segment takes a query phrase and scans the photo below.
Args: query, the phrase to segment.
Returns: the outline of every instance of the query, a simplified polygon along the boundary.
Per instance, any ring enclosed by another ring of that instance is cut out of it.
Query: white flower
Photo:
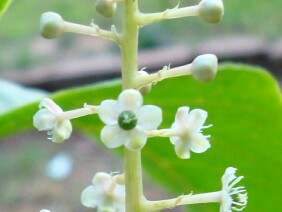
[[[243,176],[237,177],[235,175],[236,169],[232,167],[230,167],[226,169],[225,173],[222,178],[222,186],[223,186],[222,190],[222,194],[220,212],[232,212],[232,210],[238,211],[242,211],[246,206],[247,202],[247,192],[245,188],[246,187],[241,186],[237,187],[233,187],[242,179],[243,179]]]
[[[84,206],[92,208],[96,208],[97,206],[98,211],[117,212],[121,212],[125,211],[125,187],[126,186],[117,184],[113,179],[113,177],[107,173],[99,172],[94,177],[92,181],[92,185],[83,190],[81,197],[81,201]]]
[[[41,209],[43,210],[40,210],[40,212],[50,212],[50,210],[45,209]]]
[[[44,130],[49,132],[47,134],[49,135],[53,142],[60,143],[69,138],[72,131],[72,126],[70,121],[68,120],[60,119],[59,115],[64,111],[55,103],[50,99],[46,98],[41,101],[41,102],[39,106],[40,110],[34,115],[33,120],[33,125],[40,131]]]
[[[190,158],[190,150],[196,153],[201,153],[206,151],[210,146],[208,139],[206,139],[210,136],[205,136],[201,133],[201,129],[205,127],[203,125],[207,117],[207,112],[200,109],[194,109],[189,114],[189,107],[180,107],[177,112],[175,118],[175,122],[173,123],[171,128],[175,135],[171,136],[170,139],[171,143],[175,145],[175,150],[178,157],[184,159]]]
[[[122,92],[119,96],[117,101],[113,100],[106,100],[102,102],[99,108],[98,114],[100,118],[106,125],[101,132],[101,139],[107,147],[111,148],[115,148],[124,145],[128,149],[133,151],[141,149],[145,144],[147,140],[147,136],[144,130],[153,130],[157,128],[160,124],[162,120],[162,112],[160,108],[156,106],[150,105],[146,105],[142,106],[143,102],[143,99],[141,95],[138,91],[131,89]]]

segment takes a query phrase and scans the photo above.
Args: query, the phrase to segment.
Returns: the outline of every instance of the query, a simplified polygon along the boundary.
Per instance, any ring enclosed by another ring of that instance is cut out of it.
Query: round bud
[[[206,54],[196,57],[192,63],[191,69],[192,71],[192,76],[197,80],[201,82],[208,82],[212,80],[215,76],[217,72],[218,65],[218,61],[216,56],[212,54]]]
[[[121,113],[120,114],[118,118],[118,124],[120,127],[121,128],[125,130],[130,130],[136,127],[137,123],[137,118],[135,114],[131,111],[124,111]]]
[[[64,32],[64,21],[60,15],[56,13],[52,12],[47,12],[42,14],[40,22],[40,29],[41,35],[45,38],[50,39],[58,37]]]
[[[216,23],[220,21],[224,13],[224,8],[222,0],[202,0],[199,4],[199,16],[209,23]]]
[[[115,13],[116,9],[116,3],[111,0],[97,0],[95,5],[97,12],[98,12],[102,15],[108,18],[112,17]]]
[[[152,85],[152,83],[149,84],[139,89],[139,91],[143,96],[147,94],[151,91]],[[149,74],[145,71],[141,70],[139,72],[138,70],[138,75],[141,76],[145,76]]]

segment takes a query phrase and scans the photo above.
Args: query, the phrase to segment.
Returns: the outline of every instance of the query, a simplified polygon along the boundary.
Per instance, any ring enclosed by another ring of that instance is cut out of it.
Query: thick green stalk
[[[134,84],[135,78],[137,74],[138,68],[138,37],[139,31],[136,19],[136,14],[138,10],[138,0],[125,0],[124,5],[125,6],[123,20],[123,31],[121,44],[122,64],[122,80],[123,90],[125,89],[134,88]],[[126,201],[126,212],[145,212],[143,208],[143,200],[144,198],[143,193],[142,176],[141,155],[141,151],[131,151],[125,148],[124,154],[125,172]]]
[[[122,63],[122,77],[123,89],[133,88],[134,86],[134,80],[138,70],[138,37],[139,31],[136,19],[136,14],[138,10],[138,1],[136,0],[125,0],[124,4],[125,4],[124,14],[123,19],[123,32],[121,45]]]

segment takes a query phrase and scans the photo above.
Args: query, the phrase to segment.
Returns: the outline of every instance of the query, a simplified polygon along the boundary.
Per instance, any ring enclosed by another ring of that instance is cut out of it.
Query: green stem
[[[192,195],[193,194],[183,195],[173,199],[164,200],[156,201],[147,201],[144,203],[144,207],[145,207],[147,211],[158,211],[166,209],[170,209],[176,206],[192,204],[209,203],[214,203],[221,202],[222,194],[221,190],[216,192],[213,192],[200,194]]]
[[[139,30],[136,19],[136,14],[138,10],[138,4],[137,0],[125,0],[125,7],[123,21],[123,27],[124,31],[123,32],[121,45],[122,63],[122,73],[123,89],[127,89],[135,87],[134,86],[134,80],[137,74],[138,68],[138,38]]]
[[[125,148],[125,175],[126,197],[126,212],[145,212],[144,208],[143,207],[144,198],[143,194],[142,175],[141,155],[141,151],[131,151]]]
[[[139,30],[138,25],[136,19],[136,15],[138,12],[138,0],[125,0],[124,5],[125,6],[123,20],[123,30],[122,39],[120,44],[122,57],[122,82],[123,90],[131,88],[134,88],[134,84],[138,69],[138,38]],[[124,154],[125,166],[125,176],[126,198],[126,212],[146,212],[143,208],[143,201],[144,197],[143,195],[142,174],[141,155],[141,151],[131,151],[125,148]]]

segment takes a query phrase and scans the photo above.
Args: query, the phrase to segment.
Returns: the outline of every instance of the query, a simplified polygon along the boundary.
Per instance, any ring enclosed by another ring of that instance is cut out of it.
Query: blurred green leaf
[[[167,80],[156,85],[151,93],[145,97],[145,104],[154,104],[163,108],[163,121],[162,127],[170,127],[178,107],[188,105],[191,109],[200,108],[208,111],[209,116],[206,124],[214,124],[211,128],[205,130],[203,134],[211,134],[211,140],[212,148],[202,154],[193,153],[190,160],[181,160],[176,157],[174,150],[168,139],[150,139],[142,152],[144,167],[155,180],[179,195],[192,192],[197,193],[222,189],[220,179],[227,167],[232,166],[238,168],[238,175],[245,175],[243,182],[249,192],[249,202],[247,208],[243,211],[281,211],[280,196],[282,185],[282,156],[281,152],[282,146],[281,142],[282,134],[282,112],[281,95],[277,84],[272,76],[261,69],[244,66],[225,65],[220,68],[216,81],[206,84],[197,83],[190,77],[185,77]],[[65,110],[81,107],[85,101],[90,104],[98,104],[103,100],[109,98],[116,99],[121,89],[119,81],[114,81],[93,86],[63,91],[55,94],[51,97]],[[16,132],[32,128],[32,115],[37,111],[37,104],[32,104],[0,117],[0,136],[6,136]],[[72,121],[74,125],[94,139],[98,138],[102,125],[96,115],[92,115]],[[219,204],[208,204],[191,206],[189,211],[218,211]]]
[[[1,17],[6,11],[12,1],[13,0],[1,0],[0,3],[0,19]]]
[[[41,99],[45,96],[47,96],[47,92],[38,89],[25,87],[18,84],[14,82],[9,81],[0,79],[0,114],[5,113],[14,109],[30,103]]]

